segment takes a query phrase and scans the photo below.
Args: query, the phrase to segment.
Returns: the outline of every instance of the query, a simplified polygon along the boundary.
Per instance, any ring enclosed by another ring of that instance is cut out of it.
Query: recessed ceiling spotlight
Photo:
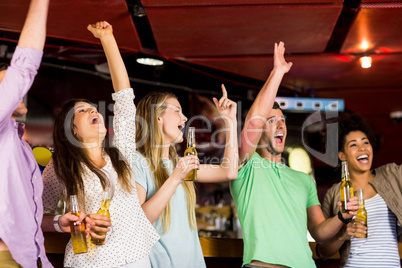
[[[370,56],[364,56],[360,58],[361,67],[364,68],[369,68],[371,67],[372,59]]]
[[[160,66],[164,64],[165,63],[161,60],[156,59],[152,58],[137,58],[137,63],[145,65],[154,66]]]

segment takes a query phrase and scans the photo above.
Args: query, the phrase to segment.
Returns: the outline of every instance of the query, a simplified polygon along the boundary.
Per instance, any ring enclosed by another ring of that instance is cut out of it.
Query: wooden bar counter
[[[225,238],[206,238],[200,237],[200,241],[203,252],[208,268],[212,268],[216,267],[223,268],[229,267],[232,268],[241,267],[243,251],[243,239]],[[44,233],[45,239],[45,247],[50,260],[54,263],[55,267],[62,267],[62,261],[65,247],[70,238],[70,233]],[[310,247],[313,253],[313,257],[315,260],[318,268],[323,267],[327,268],[334,267],[339,267],[339,254],[337,254],[326,261],[321,260],[316,256],[315,251],[316,242],[310,242]],[[402,243],[398,243],[400,256],[402,255]]]

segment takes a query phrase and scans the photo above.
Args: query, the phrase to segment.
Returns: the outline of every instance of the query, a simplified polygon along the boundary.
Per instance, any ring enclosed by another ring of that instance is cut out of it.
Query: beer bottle
[[[107,187],[103,193],[103,195],[100,208],[97,212],[97,214],[106,216],[110,218],[109,208],[111,199],[112,192],[111,188]],[[91,237],[91,242],[96,245],[104,245],[105,241],[105,238],[101,239],[98,239]],[[99,235],[106,235],[106,232],[95,232]]]
[[[340,188],[340,196],[342,204],[341,210],[343,214],[344,213],[349,212],[349,210],[347,206],[347,202],[348,202],[350,198],[354,196],[352,183],[351,183],[349,175],[348,166],[346,161],[342,161],[342,182]]]
[[[367,226],[367,213],[365,207],[364,198],[363,189],[358,189],[358,197],[359,207],[355,220],[357,223],[358,224],[362,225]],[[367,238],[367,233],[364,233],[356,232],[356,235],[358,235],[363,238]]]
[[[72,245],[74,253],[74,254],[85,253],[87,252],[87,245],[85,229],[86,229],[84,221],[79,224],[78,224],[74,221],[75,222],[70,222],[71,235]],[[70,198],[71,213],[79,217],[80,215],[80,210],[78,205],[77,196],[75,195],[71,195]]]
[[[195,128],[193,127],[189,127],[187,142],[187,148],[184,153],[184,156],[190,155],[194,155],[197,156],[197,152],[195,146],[196,148],[195,141]],[[184,180],[187,181],[196,181],[197,177],[197,171],[198,170],[194,169],[189,172]]]

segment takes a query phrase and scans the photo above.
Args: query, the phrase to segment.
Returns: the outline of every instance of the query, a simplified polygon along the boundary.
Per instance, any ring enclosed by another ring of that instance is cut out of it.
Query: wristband
[[[341,212],[342,211],[338,211],[338,216],[339,220],[345,224],[351,223],[350,222],[354,219],[352,218],[348,219],[344,219]]]
[[[64,232],[60,227],[59,222],[59,218],[63,215],[56,215],[53,219],[53,225],[55,230],[60,233],[64,233]]]

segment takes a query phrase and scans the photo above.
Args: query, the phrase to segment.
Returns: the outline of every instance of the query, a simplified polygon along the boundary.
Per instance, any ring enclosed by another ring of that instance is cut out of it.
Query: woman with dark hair
[[[346,161],[349,168],[350,177],[354,190],[363,189],[365,202],[368,218],[367,227],[360,224],[356,219],[347,224],[330,242],[317,246],[317,254],[324,258],[332,257],[339,249],[341,257],[341,267],[400,267],[400,257],[398,251],[398,235],[402,221],[402,212],[401,208],[402,200],[402,167],[394,163],[385,165],[372,170],[374,136],[371,128],[363,118],[357,115],[353,115],[341,120],[339,124],[339,149],[338,156],[341,161]],[[335,215],[339,212],[340,190],[340,183],[332,186],[326,194],[322,206],[326,219]],[[367,233],[367,238],[362,237]]]
[[[71,240],[67,245],[65,254],[64,267],[150,267],[149,253],[153,244],[158,240],[159,236],[146,217],[139,202],[132,171],[127,161],[120,152],[136,148],[125,143],[125,131],[135,132],[135,117],[129,112],[135,109],[133,100],[134,96],[124,64],[114,37],[111,25],[104,21],[88,26],[88,30],[97,38],[101,40],[109,65],[114,89],[115,111],[114,128],[120,130],[120,136],[116,137],[112,147],[102,116],[90,102],[82,99],[68,101],[62,108],[55,121],[53,138],[55,150],[52,160],[44,171],[43,178],[45,187],[43,196],[45,213],[54,214],[57,206],[58,199],[62,195],[67,204],[69,195],[77,195],[81,207],[87,215],[86,222],[91,228],[90,234],[93,239],[105,239],[99,232],[107,232],[105,244],[101,246],[94,245],[88,241],[88,254],[73,254]],[[51,231],[68,231],[69,220],[65,217],[68,213],[62,216],[48,216],[46,230]],[[103,193],[107,187],[115,190],[109,209],[111,218],[96,214],[101,204]]]

